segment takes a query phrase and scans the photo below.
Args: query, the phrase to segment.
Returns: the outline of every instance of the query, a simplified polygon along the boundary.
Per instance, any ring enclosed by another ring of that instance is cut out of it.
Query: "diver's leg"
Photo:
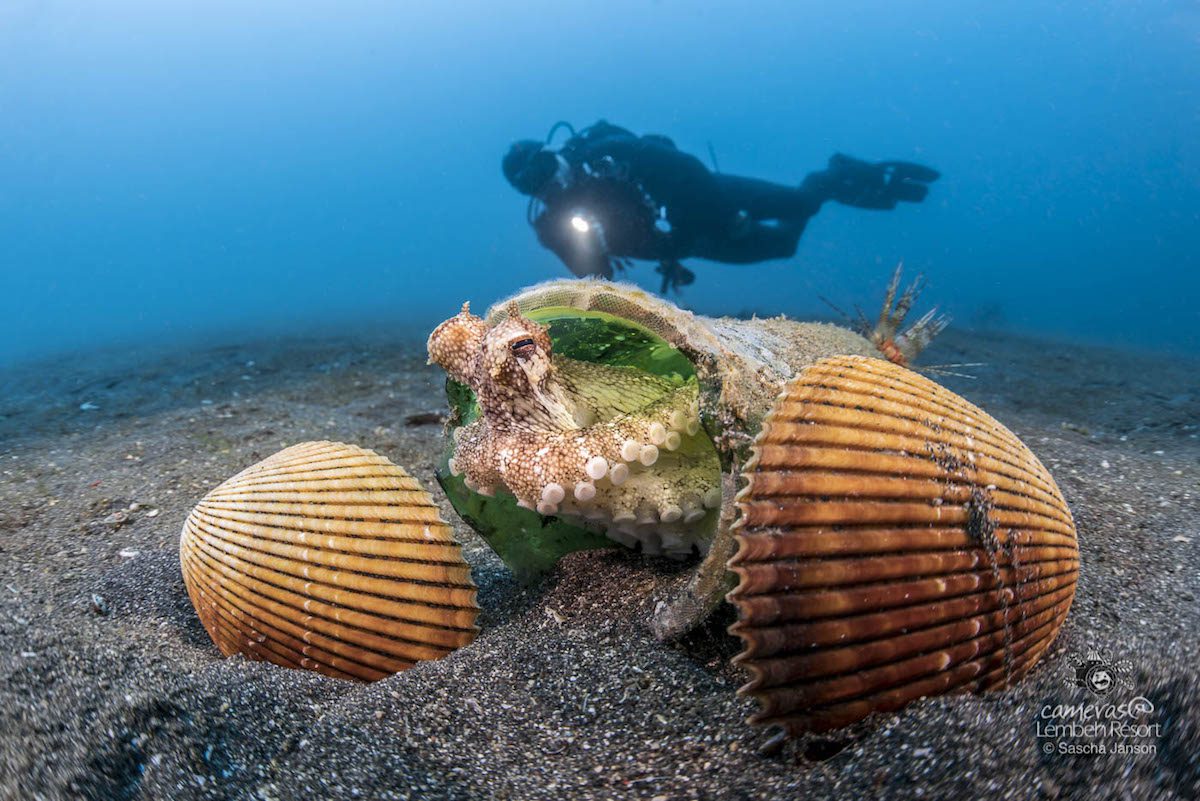
[[[794,255],[805,226],[805,220],[796,223],[766,224],[749,221],[736,235],[707,239],[695,243],[692,256],[730,264],[749,264],[763,261],[789,258]]]
[[[792,222],[803,222],[816,214],[824,200],[829,198],[823,191],[823,186],[811,185],[808,179],[799,187],[785,185],[741,176],[717,174],[716,178],[720,189],[728,204],[742,211],[753,220],[777,219]]]

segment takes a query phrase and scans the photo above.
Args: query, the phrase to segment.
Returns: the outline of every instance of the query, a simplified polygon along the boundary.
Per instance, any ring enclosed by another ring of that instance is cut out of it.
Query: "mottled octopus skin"
[[[488,495],[502,488],[515,496],[519,504],[543,515],[569,514],[603,528],[610,537],[630,547],[639,541],[646,552],[682,556],[705,544],[697,539],[698,522],[720,503],[719,468],[715,452],[700,431],[695,380],[680,384],[634,369],[587,363],[554,354],[547,330],[511,307],[509,317],[490,329],[464,305],[462,312],[439,326],[428,339],[429,359],[475,392],[482,417],[456,431],[451,470],[476,491]]]

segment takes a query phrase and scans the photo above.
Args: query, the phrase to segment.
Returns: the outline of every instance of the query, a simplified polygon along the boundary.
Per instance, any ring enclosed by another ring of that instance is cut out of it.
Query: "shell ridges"
[[[180,552],[185,585],[202,623],[223,655],[242,653],[248,657],[343,678],[375,680],[412,666],[418,661],[439,658],[475,639],[478,610],[470,569],[431,497],[410,474],[374,452],[343,443],[313,442],[292,446],[238,473],[202,499],[187,518],[181,535]]]
[[[740,691],[755,697],[762,707],[751,722],[780,726],[790,734],[841,728],[875,713],[894,711],[923,696],[1008,687],[1031,669],[1057,633],[1073,600],[1079,565],[1075,526],[1069,510],[1050,474],[1022,442],[990,416],[938,384],[890,362],[858,356],[824,358],[799,373],[785,388],[764,423],[742,476],[747,483],[737,494],[736,553],[728,564],[739,584],[728,596],[740,614],[730,631],[743,639],[745,648],[736,659],[751,679]]]

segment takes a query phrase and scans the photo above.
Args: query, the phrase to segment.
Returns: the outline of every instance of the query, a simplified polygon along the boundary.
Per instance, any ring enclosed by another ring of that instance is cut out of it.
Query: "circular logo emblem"
[[[1098,695],[1105,695],[1115,686],[1115,678],[1109,665],[1101,663],[1089,666],[1084,679],[1087,687]]]

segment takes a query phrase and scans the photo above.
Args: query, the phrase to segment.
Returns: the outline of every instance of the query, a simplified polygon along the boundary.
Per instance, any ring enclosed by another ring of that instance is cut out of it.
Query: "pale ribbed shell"
[[[336,677],[375,680],[408,668],[420,660],[435,659],[471,642],[476,634],[476,591],[459,546],[428,493],[402,469],[374,452],[343,443],[311,442],[290,447],[241,472],[209,493],[186,519],[181,538],[181,561],[187,591],[208,633],[225,656],[236,653],[290,667],[310,669]]]
[[[840,728],[876,712],[893,711],[922,696],[1006,687],[1029,670],[1052,641],[1072,604],[1078,569],[1078,550],[1073,519],[1053,479],[1034,455],[1006,428],[960,397],[917,374],[886,361],[850,356],[821,359],[789,382],[766,421],[744,475],[749,482],[739,495],[738,551],[728,565],[740,581],[729,597],[740,613],[732,630],[746,645],[737,659],[752,679],[742,690],[760,700],[761,710],[751,722],[780,725],[791,734]]]

